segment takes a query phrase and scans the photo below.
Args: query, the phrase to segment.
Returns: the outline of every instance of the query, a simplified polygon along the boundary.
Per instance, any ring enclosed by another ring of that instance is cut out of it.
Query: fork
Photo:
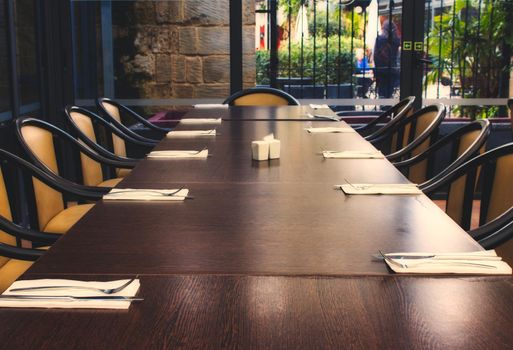
[[[378,251],[381,256],[382,256],[385,261],[389,263],[400,267],[403,268],[415,267],[420,265],[433,264],[447,264],[445,261],[441,260],[421,262],[416,263],[413,265],[408,266],[406,263],[400,262],[399,262],[388,257],[379,250]],[[486,264],[467,262],[450,262],[450,265],[465,266],[473,266],[490,269],[497,269],[497,267],[492,265]]]
[[[104,289],[92,287],[80,286],[43,286],[35,287],[15,288],[10,290],[10,292],[24,291],[35,290],[39,290],[62,289],[68,289],[66,288],[75,289],[90,290],[100,292],[104,294],[114,294],[123,290],[135,280],[138,276],[135,277],[120,286],[115,288],[110,288]]]
[[[117,192],[112,192],[108,194],[113,195],[114,195],[126,193],[137,192],[149,193],[156,194],[163,196],[173,196],[180,192],[180,191],[184,189],[184,187],[181,187],[181,188],[175,191],[170,193],[166,193],[162,192],[159,190],[135,190],[137,189],[131,190],[126,190],[120,189],[115,191]]]

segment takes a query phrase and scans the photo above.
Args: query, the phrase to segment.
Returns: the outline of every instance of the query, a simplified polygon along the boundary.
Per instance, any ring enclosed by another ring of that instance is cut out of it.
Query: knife
[[[116,296],[58,296],[26,295],[7,295],[3,294],[5,295],[0,295],[0,299],[21,300],[41,300],[74,301],[89,301],[87,300],[96,301],[142,301],[145,299],[136,297]]]
[[[448,254],[444,255],[438,255],[434,254],[428,255],[403,255],[385,254],[387,258],[396,259],[408,259],[412,260],[423,259],[446,260],[476,260],[499,261],[503,260],[497,256],[475,255],[463,255],[465,254],[458,255],[456,254],[452,255]],[[383,257],[378,254],[373,254],[373,257],[379,260],[383,260]]]

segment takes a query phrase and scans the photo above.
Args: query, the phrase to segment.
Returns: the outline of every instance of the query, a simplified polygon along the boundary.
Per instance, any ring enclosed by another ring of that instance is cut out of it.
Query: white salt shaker
[[[252,157],[253,159],[258,161],[267,160],[269,159],[269,142],[265,141],[252,141]]]

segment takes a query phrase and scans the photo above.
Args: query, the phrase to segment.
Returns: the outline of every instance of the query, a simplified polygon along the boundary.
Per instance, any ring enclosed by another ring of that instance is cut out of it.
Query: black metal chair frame
[[[252,94],[261,93],[273,94],[286,100],[290,106],[298,106],[300,105],[299,101],[289,94],[281,90],[273,88],[267,87],[256,87],[252,88],[246,89],[237,92],[228,97],[223,103],[232,106],[235,100],[241,97]]]
[[[53,174],[53,171],[46,166],[32,151],[30,147],[26,142],[22,134],[22,128],[26,126],[34,126],[50,132],[54,138],[64,141],[71,149],[79,154],[82,153],[97,162],[104,167],[111,168],[109,173],[112,179],[115,168],[121,168],[130,169],[134,168],[138,161],[122,160],[115,160],[104,157],[94,152],[88,147],[81,143],[74,137],[63,130],[45,121],[29,117],[21,117],[16,120],[16,133],[19,141],[24,151],[35,165],[48,172]],[[98,191],[100,187],[91,186],[87,186],[79,184],[75,184],[75,185],[84,189],[85,190]],[[105,170],[104,173],[104,180],[108,180],[105,176]]]
[[[478,171],[482,177],[481,184],[481,202],[480,223],[484,222],[487,215],[495,171],[496,160],[501,157],[513,154],[513,143],[509,143],[495,148],[469,160],[441,178],[426,185],[421,187],[422,191],[429,195],[444,187],[448,186],[463,176],[466,176],[464,191],[463,228],[468,230],[470,223],[472,212],[472,204],[476,187],[476,182]],[[513,207],[495,219],[473,230],[467,232],[482,245],[485,249],[492,249],[512,238],[513,238]]]
[[[13,154],[4,150],[0,149],[0,160],[4,174],[4,179],[5,183],[13,186],[14,182],[9,183],[6,177],[6,170],[9,166],[13,168],[22,175],[37,179],[53,189],[63,194],[67,195],[87,201],[96,201],[102,198],[110,189],[90,188],[97,191],[90,190],[87,187],[78,185],[50,172],[44,170]],[[63,235],[52,233],[45,233],[22,227],[0,216],[0,229],[8,233],[21,239],[26,239],[38,243],[39,246],[43,244],[50,244],[54,242]],[[28,197],[24,198],[30,207],[36,206],[34,198]],[[21,258],[21,256],[11,255],[13,256],[4,255],[13,258]],[[5,244],[1,247],[8,250],[10,246]],[[13,250],[13,254],[17,252],[22,252],[17,250]],[[0,247],[0,254],[3,255],[2,250]],[[40,251],[36,251],[38,255]]]
[[[428,139],[434,140],[436,137],[438,128],[446,114],[445,106],[441,104],[435,104],[423,108],[410,116],[404,115],[399,121],[395,122],[388,128],[384,134],[376,138],[370,140],[371,143],[381,149],[385,145],[390,142],[394,133],[397,133],[397,148],[402,146],[405,128],[409,123],[411,126],[411,130],[415,130],[417,119],[424,114],[432,111],[436,111],[437,115],[426,129],[416,138],[413,132],[409,134],[408,144],[404,147],[392,153],[386,151],[387,147],[383,150],[388,160],[393,161],[397,160],[398,161],[407,158],[411,158],[411,152]]]
[[[398,122],[407,115],[409,111],[413,109],[413,105],[415,101],[415,96],[411,96],[404,99],[384,112],[379,112],[377,117],[370,122],[363,126],[354,129],[361,135],[366,137],[369,141],[380,136],[387,132],[388,129],[392,128],[394,124]],[[372,115],[377,112],[367,112],[363,111],[361,112],[337,112],[336,114],[342,117],[348,117],[360,115]],[[373,132],[373,130],[377,125],[384,123],[386,124]]]
[[[105,119],[112,123],[116,127],[124,133],[129,136],[140,141],[155,144],[161,140],[157,140],[145,137],[135,132],[120,122],[115,118],[104,108],[103,103],[106,103],[116,107],[119,111],[124,113],[151,130],[158,132],[162,139],[171,129],[163,128],[155,125],[145,119],[134,111],[127,107],[117,102],[107,98],[99,98],[95,100],[96,106],[101,116]]]
[[[75,123],[71,115],[72,112],[76,112],[84,115],[90,118],[96,131],[98,127],[103,127],[110,135],[113,134],[121,138],[124,142],[140,149],[145,154],[155,147],[155,143],[147,143],[133,138],[125,134],[112,124],[98,115],[86,109],[75,106],[67,106],[65,109],[65,114],[76,136],[95,152],[104,157],[123,162],[137,162],[138,159],[127,157],[122,157],[117,155],[111,150],[104,147],[90,139],[87,135],[85,135]]]
[[[446,146],[450,145],[451,159],[455,159],[449,165],[438,174],[433,176],[419,186],[426,186],[430,183],[435,182],[471,158],[477,156],[480,150],[486,142],[490,132],[490,122],[487,120],[477,120],[462,127],[437,141],[423,152],[408,159],[394,163],[397,168],[402,171],[405,176],[408,176],[408,170],[413,166],[425,160],[428,160],[428,175],[433,172],[432,167],[433,163],[432,158],[435,154]],[[466,133],[481,130],[480,134],[473,142],[468,149],[464,151],[461,155],[457,156],[459,141]]]

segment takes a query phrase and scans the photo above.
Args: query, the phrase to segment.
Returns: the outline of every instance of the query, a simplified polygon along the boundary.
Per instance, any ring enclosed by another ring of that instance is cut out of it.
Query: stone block
[[[172,65],[171,56],[166,54],[157,54],[155,61],[155,69],[156,73],[155,76],[155,80],[159,83],[170,83],[172,76]]]
[[[196,0],[194,1],[185,1],[184,6],[184,22],[197,25],[229,25],[229,0],[206,1]]]
[[[173,24],[178,23],[182,23],[184,19],[184,0],[178,0],[176,1],[157,1],[155,5],[156,7],[156,17],[157,23],[163,24],[168,23]]]
[[[196,98],[227,98],[230,94],[230,84],[203,84],[196,87]]]
[[[196,28],[188,27],[179,28],[179,54],[198,54],[198,37]]]
[[[177,53],[179,44],[178,36],[178,32],[177,28],[162,27],[153,37],[152,40],[152,51],[155,53]]]
[[[150,24],[155,25],[156,19],[155,2],[151,1],[135,1],[133,4],[133,11],[134,15],[135,23],[140,24]]]
[[[167,99],[172,97],[172,91],[171,84],[167,83],[146,83],[142,88],[142,94],[141,98]]]
[[[172,55],[171,59],[172,65],[172,81],[178,83],[184,83],[186,80],[185,75],[186,67],[185,61],[185,57],[180,55]]]
[[[255,54],[255,27],[253,26],[244,26],[243,29],[243,53],[244,55],[249,54]]]
[[[140,53],[145,54],[152,50],[152,39],[155,35],[156,27],[152,26],[144,25],[146,26],[140,26],[137,31],[133,44],[136,51]]]
[[[256,82],[256,57],[253,53],[253,55],[244,55],[243,60],[243,82],[246,83],[251,84],[254,86]]]
[[[120,60],[124,67],[125,74],[129,75],[133,74],[150,76],[154,76],[155,72],[155,59],[154,55],[146,55],[138,54],[131,58],[127,56],[123,56]]]
[[[229,27],[199,27],[198,30],[198,53],[202,55],[228,54],[230,53],[229,32]]]
[[[254,25],[256,20],[255,15],[255,0],[243,0],[243,25]]]
[[[194,88],[192,85],[184,84],[173,84],[173,97],[176,98],[194,98]]]
[[[204,81],[207,83],[230,83],[230,56],[211,56],[209,57],[205,57],[203,67],[204,68],[203,73]]]
[[[203,83],[202,61],[200,57],[187,57],[186,60],[186,78],[187,82],[192,83]]]

